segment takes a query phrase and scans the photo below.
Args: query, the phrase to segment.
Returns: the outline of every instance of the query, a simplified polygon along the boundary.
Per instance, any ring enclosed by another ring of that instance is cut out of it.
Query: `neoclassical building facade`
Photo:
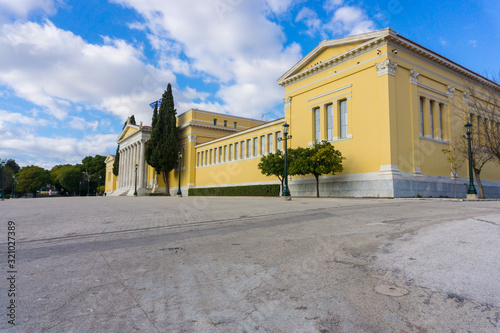
[[[468,121],[479,123],[474,116],[466,115],[463,110],[473,109],[474,105],[469,99],[470,88],[487,98],[488,89],[500,90],[500,85],[388,29],[322,42],[281,77],[277,81],[285,89],[283,118],[267,122],[212,112],[192,109],[178,116],[179,142],[184,157],[181,166],[170,173],[171,194],[177,190],[177,177],[180,170],[183,195],[191,188],[279,183],[276,178],[264,177],[256,167],[263,155],[282,149],[280,140],[282,124],[288,122],[292,137],[288,147],[307,147],[318,141],[329,141],[346,156],[342,174],[321,176],[320,191],[322,196],[355,197],[376,197],[453,196],[455,183],[459,183],[458,194],[464,198],[468,172],[466,162],[456,173],[452,173],[446,156],[441,150],[453,148],[464,134],[464,124]],[[118,180],[107,177],[106,192],[113,195],[130,195],[135,183],[135,165],[138,164],[138,193],[147,193],[165,186],[161,179],[155,180],[155,171],[144,162],[144,150],[152,128],[127,124],[118,140],[120,152],[120,168]],[[493,162],[485,166],[481,174],[487,197],[500,197],[500,168]],[[291,196],[315,196],[315,179],[311,176],[289,178]],[[498,125],[496,114],[488,120]],[[475,126],[476,140],[479,136],[479,126]],[[110,155],[107,160],[108,166],[114,159]]]

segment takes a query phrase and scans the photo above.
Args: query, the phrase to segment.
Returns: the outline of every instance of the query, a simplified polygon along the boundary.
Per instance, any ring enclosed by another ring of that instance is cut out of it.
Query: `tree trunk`
[[[284,186],[284,178],[282,178],[278,177],[281,182],[281,186],[280,197],[283,192]]]
[[[319,176],[317,175],[315,175],[316,180],[316,184],[317,198],[319,198]]]
[[[165,184],[166,194],[168,196],[170,196],[169,185],[169,172],[166,172],[162,171],[162,176]]]
[[[476,169],[474,169],[474,173],[475,179],[477,183],[479,191],[479,198],[481,199],[485,199],[484,191],[480,178],[480,171],[479,171]]]

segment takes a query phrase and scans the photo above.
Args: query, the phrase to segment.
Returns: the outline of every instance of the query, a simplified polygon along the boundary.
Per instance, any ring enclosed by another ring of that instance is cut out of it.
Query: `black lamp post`
[[[87,192],[87,196],[89,196],[90,184],[90,176],[88,176],[88,183]]]
[[[469,186],[466,194],[470,194],[477,195],[477,192],[474,185],[473,179],[472,164],[471,145],[472,137],[471,139],[472,129],[472,124],[468,122],[465,126],[466,130],[467,137],[468,143],[468,149],[469,169]]]
[[[79,196],[81,196],[81,189],[82,181],[80,181],[79,184]]]
[[[15,179],[15,198],[18,198],[18,181],[19,180]]]
[[[137,196],[137,174],[138,164],[135,164],[135,190],[133,195],[136,196]]]
[[[0,163],[1,167],[0,176],[0,195],[1,201],[4,201],[3,181],[3,173],[4,167],[6,163],[6,161],[5,160],[1,160]]]
[[[178,169],[179,179],[178,190],[176,196],[178,197],[182,197],[181,186],[181,165],[182,157],[182,153],[181,149],[178,153]]]
[[[291,200],[291,196],[290,192],[288,188],[288,173],[287,152],[287,143],[288,139],[290,139],[293,137],[288,135],[289,131],[289,126],[286,122],[283,126],[283,137],[279,138],[280,141],[284,141],[284,153],[285,151],[284,158],[284,185],[283,189],[282,196],[285,200]]]
[[[98,192],[97,196],[100,196],[100,187],[101,175],[99,175],[98,180]]]

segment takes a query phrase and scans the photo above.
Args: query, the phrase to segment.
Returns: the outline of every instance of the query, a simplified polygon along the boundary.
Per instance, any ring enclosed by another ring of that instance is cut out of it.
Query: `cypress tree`
[[[156,161],[154,157],[154,150],[157,145],[158,139],[157,140],[158,132],[157,124],[158,120],[158,103],[156,103],[154,108],[152,120],[152,129],[151,136],[146,145],[145,154],[145,158],[148,164],[154,168],[160,174],[160,167]]]
[[[153,125],[151,137],[148,144],[150,150],[146,154],[146,158],[150,157],[148,162],[157,172],[162,174],[166,189],[166,194],[170,196],[169,189],[169,172],[173,170],[177,163],[178,141],[178,136],[176,120],[176,111],[174,107],[174,97],[173,99],[171,84],[168,84],[167,90],[163,93],[161,102],[156,121],[153,113]]]
[[[115,157],[113,165],[113,174],[116,176],[120,175],[119,174],[119,160],[120,158],[119,147],[118,145],[115,155]]]

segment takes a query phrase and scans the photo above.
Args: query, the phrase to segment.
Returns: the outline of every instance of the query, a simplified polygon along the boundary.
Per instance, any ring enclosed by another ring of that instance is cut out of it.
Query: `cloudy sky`
[[[193,107],[219,112],[270,120],[282,116],[283,89],[275,81],[321,41],[390,27],[400,34],[457,62],[482,75],[500,72],[500,2],[496,0],[460,1],[445,0],[432,2],[412,0],[361,1],[333,0],[91,0],[82,1],[60,0],[0,0],[0,158],[13,158],[21,165],[33,164],[48,168],[56,164],[80,162],[87,155],[115,153],[117,137],[127,116],[134,114],[137,120],[150,125],[152,112],[149,104],[159,98],[169,82],[173,85],[177,112],[181,113]]]

